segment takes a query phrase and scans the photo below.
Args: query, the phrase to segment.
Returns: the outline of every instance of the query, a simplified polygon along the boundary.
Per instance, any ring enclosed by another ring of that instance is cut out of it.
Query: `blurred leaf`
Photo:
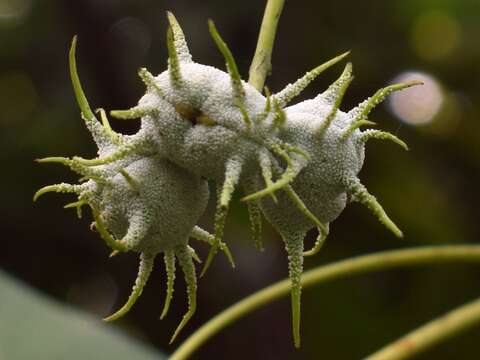
[[[24,359],[49,360],[54,359],[85,360],[91,359],[114,360],[130,359],[141,360],[160,360],[166,357],[114,330],[110,327],[102,325],[100,321],[87,314],[51,300],[22,284],[0,271],[0,359],[20,360]]]

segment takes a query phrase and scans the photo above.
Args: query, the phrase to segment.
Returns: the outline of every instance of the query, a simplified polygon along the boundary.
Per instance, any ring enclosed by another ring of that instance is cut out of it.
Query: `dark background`
[[[79,221],[72,210],[61,209],[71,198],[65,195],[50,195],[33,205],[32,194],[43,185],[76,179],[70,172],[60,166],[35,164],[33,159],[50,155],[92,157],[96,150],[80,118],[68,76],[67,53],[73,34],[79,34],[77,56],[80,75],[93,108],[122,109],[134,105],[144,90],[136,74],[137,67],[146,66],[155,74],[166,69],[165,10],[173,10],[184,29],[195,61],[224,68],[224,61],[207,32],[206,19],[213,18],[236,58],[241,72],[246,79],[263,11],[264,1],[109,0],[59,1],[8,0],[0,2],[0,86],[1,234],[0,267],[55,299],[92,312],[99,320],[125,302],[137,272],[137,258],[133,253],[108,259],[108,251],[97,235],[89,231],[90,213]],[[406,70],[425,71],[442,88],[443,106],[430,123],[419,126],[401,121],[383,104],[372,115],[371,119],[408,142],[411,152],[383,142],[370,142],[361,178],[407,236],[402,240],[395,239],[364,207],[351,204],[331,226],[330,236],[321,254],[306,260],[306,268],[365,253],[411,246],[469,243],[479,242],[480,120],[480,6],[477,0],[287,1],[280,23],[273,58],[273,75],[266,82],[274,92],[322,62],[350,48],[356,77],[341,108],[347,110]],[[262,308],[211,339],[193,358],[198,359],[358,359],[430,319],[480,295],[478,265],[441,265],[361,276],[304,290],[302,310],[302,349],[294,351],[291,336],[289,299],[284,299]],[[215,314],[241,298],[287,275],[286,257],[279,236],[266,224],[264,233],[266,252],[258,253],[253,246],[245,207],[236,200],[227,222],[225,238],[235,255],[238,269],[232,270],[223,256],[218,256],[206,276],[199,281],[197,312],[177,344]],[[113,325],[165,352],[173,351],[167,341],[186,309],[184,285],[179,272],[173,307],[166,320],[158,321],[164,296],[165,272],[159,260],[142,297],[126,317]],[[479,357],[479,327],[426,353],[420,359],[471,359]],[[327,87],[342,70],[338,65],[312,84],[301,98],[310,98]],[[129,134],[137,130],[138,123],[111,120],[113,128]],[[212,230],[213,207],[211,203],[200,225]],[[208,247],[193,243],[204,258]]]

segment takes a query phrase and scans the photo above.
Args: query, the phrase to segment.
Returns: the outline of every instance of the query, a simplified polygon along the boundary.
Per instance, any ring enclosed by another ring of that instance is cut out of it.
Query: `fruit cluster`
[[[114,253],[132,251],[140,253],[139,273],[130,298],[120,310],[105,320],[114,320],[125,314],[139,297],[152,269],[155,256],[163,252],[167,271],[167,294],[162,317],[166,315],[172,295],[176,258],[182,267],[187,285],[189,309],[172,337],[172,341],[194,313],[196,305],[196,275],[193,259],[198,258],[188,243],[190,237],[211,243],[211,248],[202,270],[203,274],[220,248],[234,264],[231,255],[222,239],[225,221],[233,193],[239,186],[248,194],[241,199],[247,203],[257,248],[262,248],[261,237],[262,214],[282,236],[288,254],[291,289],[294,343],[299,346],[301,276],[303,267],[303,257],[317,253],[327,237],[329,223],[337,218],[349,200],[365,204],[397,237],[403,235],[357,177],[363,165],[365,144],[370,139],[387,139],[407,148],[406,144],[390,133],[372,129],[361,131],[361,127],[374,124],[368,120],[368,113],[390,93],[417,84],[413,82],[388,86],[348,112],[339,110],[344,95],[353,77],[351,64],[347,64],[342,74],[327,90],[310,100],[287,106],[303,89],[321,73],[344,58],[347,52],[314,69],[276,94],[262,93],[241,79],[232,54],[218,33],[213,22],[209,21],[209,29],[212,37],[225,59],[228,72],[193,62],[183,33],[174,16],[168,12],[169,25],[167,36],[169,57],[167,70],[155,77],[143,68],[138,74],[146,86],[146,93],[132,109],[111,112],[112,116],[121,119],[141,119],[141,129],[129,137],[112,131],[103,109],[98,110],[101,122],[91,110],[78,78],[75,60],[76,38],[72,44],[70,55],[70,69],[73,85],[82,116],[98,147],[98,157],[94,159],[50,157],[38,161],[63,163],[82,176],[78,184],[61,184],[46,186],[35,193],[35,199],[47,192],[75,193],[79,200],[65,207],[76,207],[80,215],[82,206],[88,205],[93,212],[94,226]],[[209,196],[207,179],[216,183],[217,203],[213,236],[195,224],[204,211]],[[319,236],[313,249],[304,252],[304,236],[312,228],[318,228]]]

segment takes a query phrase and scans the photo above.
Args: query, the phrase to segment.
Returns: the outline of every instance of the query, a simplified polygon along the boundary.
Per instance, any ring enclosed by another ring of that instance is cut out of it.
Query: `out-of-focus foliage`
[[[95,149],[80,118],[68,77],[67,54],[72,35],[79,34],[78,57],[79,71],[92,106],[117,109],[134,105],[144,90],[136,74],[139,66],[146,66],[156,74],[166,69],[165,10],[172,10],[183,26],[196,61],[224,68],[224,62],[208,33],[207,18],[213,18],[236,58],[242,75],[247,76],[265,3],[260,1],[188,0],[84,0],[2,0],[0,6],[0,132],[2,247],[0,251],[0,266],[53,297],[93,313],[97,319],[108,314],[127,298],[136,270],[136,256],[121,255],[109,260],[108,251],[96,234],[89,231],[90,215],[78,221],[73,210],[61,209],[71,198],[51,195],[32,205],[31,198],[36,188],[61,180],[74,180],[69,171],[58,166],[34,165],[33,158],[54,155],[93,157]],[[273,73],[266,83],[275,92],[321,62],[351,48],[355,79],[346,95],[343,109],[348,109],[397,77],[420,72],[431,79],[434,91],[392,100],[373,112],[371,119],[409,143],[411,150],[407,153],[382,142],[367,144],[367,161],[360,177],[405,233],[405,240],[394,239],[367,211],[353,204],[331,226],[330,236],[320,254],[306,261],[306,269],[338,259],[383,249],[427,244],[480,243],[480,21],[479,0],[375,0],[369,1],[287,0],[280,24],[273,56]],[[230,327],[206,344],[194,358],[263,359],[357,359],[440,313],[480,295],[478,287],[479,269],[473,266],[450,266],[397,271],[354,279],[306,290],[303,297],[302,349],[296,353],[291,342],[289,299],[269,306]],[[219,256],[199,285],[198,310],[184,336],[232,302],[288,274],[282,242],[270,228],[265,228],[266,251],[259,254],[254,248],[245,207],[236,201],[226,225],[225,237],[236,257],[237,268],[233,271],[225,259]],[[167,320],[158,321],[164,295],[165,273],[158,265],[134,310],[118,324],[130,333],[169,353],[168,339],[186,309],[180,280],[175,293],[177,299]],[[479,357],[477,329],[424,355],[423,359],[467,359]],[[305,99],[325,89],[341,72],[342,66],[330,70],[305,91]],[[114,120],[111,125],[117,130],[130,133],[139,125]],[[212,203],[200,224],[211,230],[214,207]],[[199,244],[198,253],[204,257],[207,249]]]
[[[45,360],[58,359],[81,360],[91,359],[114,360],[130,359],[143,360],[160,360],[165,357],[149,348],[136,342],[117,331],[108,328],[90,315],[67,306],[59,304],[20,283],[4,273],[0,271],[0,317],[1,321],[0,334],[0,359],[30,359]]]

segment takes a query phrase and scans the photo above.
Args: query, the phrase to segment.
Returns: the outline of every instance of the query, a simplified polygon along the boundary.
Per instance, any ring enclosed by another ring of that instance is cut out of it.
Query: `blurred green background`
[[[34,164],[34,158],[55,155],[92,157],[96,150],[79,116],[68,76],[67,53],[73,34],[80,36],[77,54],[80,76],[93,108],[122,109],[134,105],[144,91],[135,71],[143,65],[156,74],[166,69],[165,10],[172,10],[182,24],[196,61],[224,68],[223,59],[209,36],[206,21],[212,17],[235,56],[242,74],[246,78],[264,8],[264,1],[110,0],[60,1],[0,0],[0,133],[2,246],[0,268],[59,302],[87,312],[98,321],[125,302],[137,271],[137,256],[130,254],[108,259],[109,252],[97,235],[89,230],[90,216],[77,220],[74,211],[61,209],[71,198],[65,195],[49,195],[34,205],[31,200],[35,190],[47,184],[75,180],[75,176],[60,166]],[[426,87],[394,97],[372,113],[372,120],[407,141],[411,149],[408,154],[391,144],[371,141],[368,145],[366,162],[360,177],[407,236],[402,240],[395,239],[364,207],[351,204],[331,226],[331,234],[321,254],[306,260],[306,269],[339,259],[385,249],[437,244],[479,243],[480,239],[479,213],[480,195],[480,5],[478,0],[399,0],[345,1],[287,0],[280,23],[273,59],[273,74],[266,83],[275,92],[318,64],[350,48],[356,77],[341,107],[347,110],[395,78],[412,76],[426,80]],[[446,265],[388,272],[348,279],[304,291],[302,314],[303,347],[295,352],[291,340],[289,299],[280,300],[248,316],[208,342],[193,359],[358,359],[431,318],[480,295],[478,266]],[[218,255],[206,276],[199,281],[199,308],[180,341],[208,319],[237,300],[287,275],[286,257],[279,236],[266,224],[264,233],[266,252],[258,253],[253,246],[245,207],[237,201],[227,222],[225,237],[236,257],[237,269],[232,270],[224,257]],[[158,319],[164,296],[165,273],[160,260],[139,302],[125,318],[110,326],[123,331],[129,337],[166,353],[174,350],[167,341],[186,309],[183,280],[177,279],[173,308],[165,321]],[[9,343],[8,360],[40,358],[34,333],[9,332],[19,325],[5,318],[4,311],[28,319],[31,328],[49,332],[45,319],[29,316],[21,301],[8,302],[5,288],[0,288],[0,334],[15,333],[23,337]],[[479,359],[479,327],[419,357],[423,359]],[[338,65],[312,84],[302,96],[303,100],[325,89],[342,71]],[[139,123],[112,121],[114,129],[127,133],[135,132]],[[212,230],[213,207],[211,203],[200,224]],[[57,338],[53,335],[42,351],[54,348]],[[203,244],[194,244],[203,258],[208,250]],[[85,346],[84,359],[102,359],[92,355]],[[68,358],[51,353],[50,359]],[[313,243],[315,233],[310,234],[308,242]]]

